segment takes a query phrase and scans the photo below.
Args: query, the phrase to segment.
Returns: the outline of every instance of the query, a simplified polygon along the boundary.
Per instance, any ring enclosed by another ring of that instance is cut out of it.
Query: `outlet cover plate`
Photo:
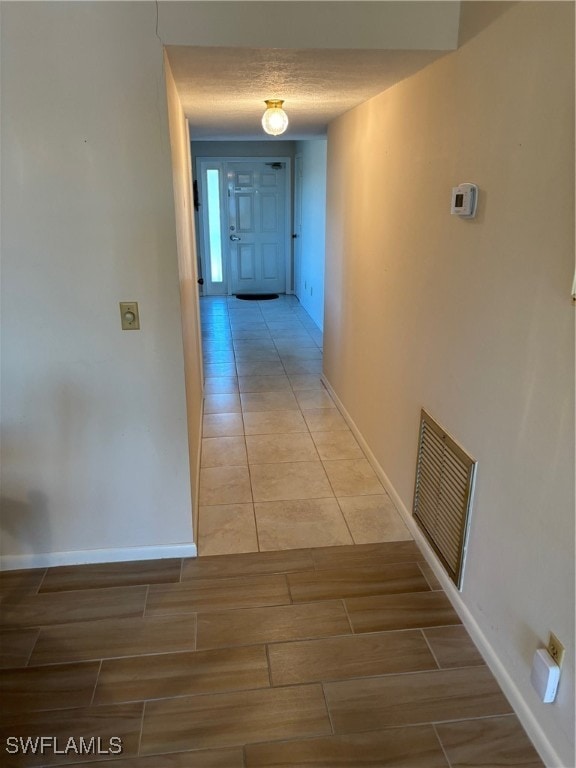
[[[138,306],[138,302],[120,302],[121,325],[123,330],[139,330],[140,328]]]

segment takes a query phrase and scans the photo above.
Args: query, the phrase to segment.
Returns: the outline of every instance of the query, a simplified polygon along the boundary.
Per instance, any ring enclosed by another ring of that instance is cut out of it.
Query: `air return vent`
[[[473,492],[476,463],[430,416],[426,411],[422,410],[415,487],[413,515],[428,540],[456,585],[461,586],[469,517]]]

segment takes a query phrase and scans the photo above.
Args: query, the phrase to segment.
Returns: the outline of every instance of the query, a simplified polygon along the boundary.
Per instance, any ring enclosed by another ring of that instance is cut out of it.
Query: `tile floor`
[[[195,559],[103,564],[1,573],[0,684],[0,747],[6,768],[56,765],[78,768],[86,763],[109,768],[413,768],[543,768],[540,761],[507,702],[412,540],[386,543],[199,557]],[[64,755],[47,748],[44,755],[5,753],[6,738],[43,735],[57,738],[60,750],[70,736],[100,739],[105,750],[112,736],[122,739],[122,755]]]
[[[0,573],[0,747],[6,768],[59,765],[74,768],[88,764],[112,768],[501,768],[544,768],[518,721],[320,381],[321,335],[294,300],[284,298],[274,305],[253,305],[227,299],[202,301],[207,384],[202,461],[200,558],[103,564]],[[6,753],[7,737],[55,736],[61,749],[69,737],[100,738],[104,750],[112,736],[122,739],[122,754],[112,759],[105,755]]]
[[[330,546],[410,539],[410,534],[321,381],[322,363],[322,334],[294,296],[282,296],[277,300],[254,302],[222,297],[200,299],[205,369],[205,408],[201,468],[198,542],[200,555],[206,555]]]

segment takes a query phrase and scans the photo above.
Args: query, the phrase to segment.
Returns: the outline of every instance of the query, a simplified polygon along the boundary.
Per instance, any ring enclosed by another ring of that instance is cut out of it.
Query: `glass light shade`
[[[288,118],[285,112],[282,108],[283,100],[265,100],[267,108],[262,118],[262,126],[265,132],[274,136],[279,135],[285,132],[288,126]]]

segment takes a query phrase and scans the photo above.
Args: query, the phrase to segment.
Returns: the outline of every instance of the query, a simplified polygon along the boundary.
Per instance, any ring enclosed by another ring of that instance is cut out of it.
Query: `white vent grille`
[[[469,517],[473,492],[476,463],[430,416],[426,411],[422,410],[415,487],[413,515],[455,584],[460,588],[465,554]]]

